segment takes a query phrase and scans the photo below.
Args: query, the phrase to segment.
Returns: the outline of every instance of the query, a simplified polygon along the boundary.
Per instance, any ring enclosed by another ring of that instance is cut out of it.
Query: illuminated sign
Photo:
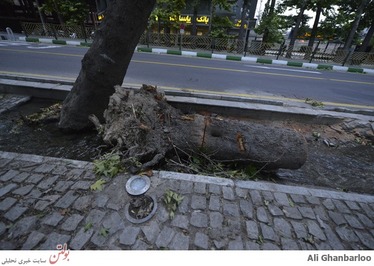
[[[179,15],[178,18],[174,17],[169,17],[169,21],[175,21],[187,24],[191,24],[192,22],[192,16],[188,15]],[[198,16],[197,15],[196,20],[197,23],[208,24],[210,20],[209,16]],[[158,21],[158,17],[156,15],[155,20]]]
[[[240,28],[241,26],[241,20],[238,20],[237,23],[234,24],[234,26]],[[244,24],[244,29],[247,29],[247,24]]]

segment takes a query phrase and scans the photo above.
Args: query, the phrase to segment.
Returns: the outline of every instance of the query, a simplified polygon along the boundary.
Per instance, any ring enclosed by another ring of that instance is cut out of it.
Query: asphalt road
[[[144,83],[158,86],[162,88],[171,88],[179,90],[188,89],[221,93],[248,95],[255,97],[281,100],[285,97],[290,100],[299,101],[308,98],[339,106],[368,107],[374,110],[374,76],[355,73],[348,73],[287,67],[274,65],[266,65],[244,62],[208,59],[202,58],[152,54],[148,53],[135,53],[131,62],[124,81],[126,85],[137,86]],[[75,80],[80,70],[80,62],[88,48],[42,44],[33,44],[21,42],[0,42],[0,74],[14,74],[71,80]]]

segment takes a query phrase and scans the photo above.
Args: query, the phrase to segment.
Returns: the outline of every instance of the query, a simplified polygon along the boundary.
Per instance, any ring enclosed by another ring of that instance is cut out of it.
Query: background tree
[[[374,32],[374,1],[372,1],[374,0],[370,1],[365,10],[365,12],[364,16],[361,21],[363,25],[361,26],[367,28],[368,28],[368,30],[362,43],[360,46],[359,51],[362,52],[366,52],[368,49],[370,45],[373,38]]]
[[[84,1],[74,0],[45,0],[43,6],[42,4],[42,9],[49,12],[57,14],[60,24],[77,25],[81,25],[84,21],[88,15],[89,10],[88,6]]]
[[[156,6],[152,13],[151,18],[153,21],[158,23],[158,31],[160,34],[162,28],[164,28],[164,33],[170,33],[172,29],[179,29],[179,24],[178,19],[182,9],[184,8],[186,4],[185,0],[157,0]]]
[[[112,0],[107,9],[107,15],[95,33],[94,41],[82,60],[82,67],[71,91],[63,102],[59,124],[59,127],[64,130],[80,130],[91,127],[91,123],[88,119],[89,115],[94,114],[100,119],[108,105],[109,98],[114,92],[114,86],[122,83],[132,56],[141,35],[144,31],[147,25],[149,16],[155,4],[156,0],[144,0],[140,1],[124,0]]]

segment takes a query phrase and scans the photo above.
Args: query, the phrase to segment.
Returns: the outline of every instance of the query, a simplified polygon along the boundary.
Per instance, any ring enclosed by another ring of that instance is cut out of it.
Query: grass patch
[[[138,47],[137,50],[139,52],[152,52],[152,48],[140,47]]]
[[[204,53],[198,52],[197,55],[197,57],[210,58],[212,58],[212,55],[208,53]]]
[[[361,68],[353,68],[349,67],[348,70],[348,72],[360,73],[364,73],[364,70]]]
[[[333,68],[333,66],[329,65],[318,65],[317,69],[326,70],[332,70]]]

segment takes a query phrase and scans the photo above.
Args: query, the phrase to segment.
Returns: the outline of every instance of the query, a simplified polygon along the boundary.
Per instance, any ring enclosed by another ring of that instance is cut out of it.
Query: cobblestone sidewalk
[[[0,249],[43,249],[55,249],[57,244],[67,243],[70,249],[80,250],[109,249],[132,249],[136,250],[157,249],[170,249],[185,250],[189,249],[268,250],[322,250],[347,250],[374,249],[374,196],[331,191],[310,188],[294,187],[262,182],[248,182],[164,172],[157,172],[151,177],[152,183],[150,191],[146,193],[155,196],[158,200],[158,208],[154,217],[144,224],[133,224],[126,219],[124,208],[129,199],[124,188],[129,175],[119,175],[106,184],[103,191],[94,192],[89,189],[96,179],[91,163],[53,158],[4,152],[0,152]],[[184,196],[174,218],[170,219],[168,214],[160,199],[167,189],[173,190]]]

